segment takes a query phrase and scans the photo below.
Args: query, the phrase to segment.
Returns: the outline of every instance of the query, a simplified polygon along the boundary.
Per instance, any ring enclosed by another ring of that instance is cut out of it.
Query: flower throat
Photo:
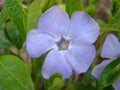
[[[62,36],[60,40],[57,44],[59,48],[59,50],[67,50],[68,49],[69,41],[70,40],[67,40],[63,37]]]

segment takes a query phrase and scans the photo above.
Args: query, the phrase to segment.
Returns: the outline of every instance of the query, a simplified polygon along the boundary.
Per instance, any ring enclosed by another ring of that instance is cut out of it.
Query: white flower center
[[[67,50],[68,49],[69,41],[70,40],[65,39],[67,38],[61,37],[61,38],[57,43],[58,48],[59,46],[59,50]]]

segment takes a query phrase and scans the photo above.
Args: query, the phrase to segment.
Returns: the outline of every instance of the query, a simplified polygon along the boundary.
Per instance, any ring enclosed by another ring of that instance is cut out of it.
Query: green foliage
[[[27,30],[29,30],[37,27],[37,23],[41,14],[42,14],[41,7],[40,3],[42,2],[39,0],[34,0],[32,4],[29,6],[27,20]]]
[[[94,16],[96,11],[96,9],[94,5],[89,5],[89,7],[87,7],[85,11],[91,16]]]
[[[89,2],[89,4],[93,4],[93,5],[97,3],[99,0],[88,0]]]
[[[43,80],[42,79],[41,71],[43,63],[46,57],[47,53],[44,53],[43,55],[36,59],[38,60],[36,61],[38,66],[38,76],[39,80]]]
[[[110,23],[118,25],[120,25],[120,0],[112,0],[111,13]],[[118,37],[120,41],[120,32],[118,32]],[[120,28],[119,29],[120,31]]]
[[[90,85],[87,86],[82,83],[77,83],[73,86],[75,86],[75,90],[96,90],[95,87],[94,87]]]
[[[0,56],[7,55],[13,55],[17,56],[17,55],[10,50],[9,49],[5,49],[0,55]],[[18,56],[18,57],[19,57],[20,56]]]
[[[7,48],[11,46],[12,45],[7,38],[5,34],[4,29],[3,27],[0,27],[0,49],[5,48]]]
[[[0,25],[2,25],[5,21],[9,19],[8,13],[7,12],[6,7],[3,7],[2,11],[0,13]]]
[[[117,35],[120,42],[120,32],[118,32],[118,35]]]
[[[119,24],[120,24],[120,0],[112,0],[111,13],[110,23]]]
[[[111,11],[112,16],[116,15],[120,8],[120,0],[112,0]]]
[[[117,79],[120,77],[120,59],[119,58],[115,60],[106,66],[102,72],[98,80],[97,86],[98,90],[101,90],[106,87],[110,85]]]
[[[53,81],[51,86],[49,86],[48,90],[61,90],[61,89],[63,86],[64,85],[62,79],[58,78],[55,78]]]
[[[69,16],[71,17],[71,16],[74,11],[83,10],[82,0],[65,0],[66,10]]]
[[[52,75],[49,80],[45,80],[45,84],[46,90],[61,90],[61,88],[62,88],[64,84],[62,80],[62,75],[58,73],[57,73],[53,75]]]
[[[21,35],[21,34],[18,33],[18,32],[11,22],[7,22],[9,23],[6,23],[6,28],[5,26],[6,30],[5,28],[6,34],[8,38],[11,42],[11,43],[17,47],[19,49],[21,49],[23,45],[24,41],[24,39]]]
[[[23,37],[25,38],[26,36],[26,19],[27,17],[25,12],[21,5],[20,0],[5,0],[5,5],[6,7],[11,20],[17,29],[18,31],[22,36]]]
[[[120,30],[120,25],[113,24],[109,23],[105,23],[104,21],[97,19],[96,20],[96,21],[99,25],[101,28],[100,29],[101,33],[104,32],[115,31],[119,32]]]
[[[37,24],[40,17],[42,13],[43,12],[53,5],[54,5],[55,1],[56,0],[34,0],[30,6],[29,7],[28,11],[27,24],[27,30],[29,30],[37,27]]]
[[[56,0],[42,0],[41,7],[42,5],[42,12],[44,12],[52,6],[56,4]],[[44,1],[44,2],[43,3],[43,1]]]
[[[28,69],[21,59],[18,58],[18,57],[11,55],[2,55],[4,56],[0,56],[0,87],[4,90],[34,90],[32,82],[29,71],[28,70]]]

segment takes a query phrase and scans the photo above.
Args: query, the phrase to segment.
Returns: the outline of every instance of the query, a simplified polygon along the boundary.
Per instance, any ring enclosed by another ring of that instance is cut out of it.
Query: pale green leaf
[[[34,90],[32,82],[30,75],[30,74],[27,67],[21,59],[15,56],[11,55],[4,55],[0,57],[0,87],[4,90]]]
[[[71,17],[71,16],[74,11],[83,10],[82,1],[83,0],[65,0],[66,8],[66,10],[69,16]]]
[[[45,80],[45,89],[48,90],[61,90],[61,88],[65,85],[63,84],[62,75],[60,73],[56,73],[52,75],[49,79],[50,80]]]
[[[55,4],[55,0],[34,0],[30,6],[29,7],[28,11],[27,24],[27,30],[34,29],[32,28],[37,28],[37,24],[40,17],[42,13],[52,6],[53,5]]]
[[[29,6],[27,20],[27,30],[29,30],[37,27],[37,23],[41,14],[42,14],[41,5],[40,6],[41,1],[39,0],[34,0],[32,4]]]

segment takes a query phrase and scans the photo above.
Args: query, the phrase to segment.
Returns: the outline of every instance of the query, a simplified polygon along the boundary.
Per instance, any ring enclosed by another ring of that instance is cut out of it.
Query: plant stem
[[[90,71],[95,67],[97,63],[96,63],[100,56],[100,55],[102,48],[103,44],[107,34],[109,33],[107,32],[108,33],[103,33],[100,37],[96,43],[96,49],[97,49],[95,58],[90,68]]]
[[[32,61],[32,72],[33,78],[34,86],[36,90],[39,90],[39,82],[38,73],[38,69],[37,60],[35,59],[31,59]]]

